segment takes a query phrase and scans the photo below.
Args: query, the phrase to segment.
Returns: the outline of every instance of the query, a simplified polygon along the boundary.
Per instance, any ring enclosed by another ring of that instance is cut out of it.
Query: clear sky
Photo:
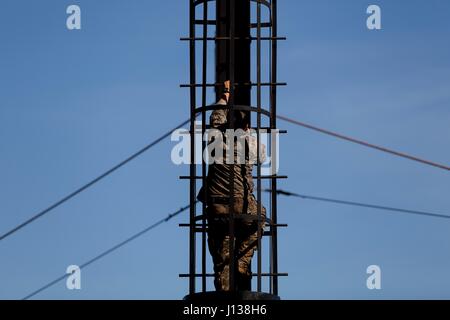
[[[179,41],[188,31],[188,1],[112,0],[1,0],[0,8],[0,233],[5,232],[103,172],[166,131],[189,117],[189,92],[178,85],[188,81],[188,45]],[[279,33],[288,37],[279,47],[279,80],[288,82],[288,86],[279,90],[279,113],[323,127],[446,164],[450,163],[450,2],[443,0],[364,1],[279,0]],[[280,231],[280,271],[289,273],[289,278],[280,279],[280,295],[286,299],[355,299],[450,298],[450,220],[386,212],[289,198],[279,198],[279,221],[290,226]],[[51,213],[0,243],[0,299],[18,299],[63,274],[69,265],[80,264],[188,203],[188,183],[177,178],[188,173],[188,166],[177,167],[170,161],[171,141],[166,140],[143,156]],[[450,188],[448,172],[357,146],[281,122],[279,127],[290,132],[281,139],[281,173],[290,177],[280,183],[280,188],[300,193],[450,214]],[[180,299],[188,292],[187,281],[177,276],[188,271],[188,233],[177,225],[188,220],[186,213],[85,269],[82,274],[82,291],[68,291],[62,281],[35,297],[45,299]],[[82,8],[82,31],[69,31],[66,27],[66,7],[75,3]],[[366,8],[377,3],[382,9],[382,31],[369,31],[366,26]],[[374,263],[382,269],[382,290],[368,290],[366,268]]]

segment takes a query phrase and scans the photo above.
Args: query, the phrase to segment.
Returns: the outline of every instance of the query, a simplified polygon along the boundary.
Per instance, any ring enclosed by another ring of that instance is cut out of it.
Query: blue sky
[[[0,234],[6,231],[111,167],[189,116],[189,93],[178,85],[188,81],[188,45],[178,40],[188,32],[188,0],[156,1],[81,0],[77,1],[45,0],[38,1],[2,0],[0,7]],[[279,113],[368,141],[446,164],[450,163],[450,19],[450,2],[442,0],[362,1],[280,0],[279,5],[279,33],[288,37],[279,47],[279,79],[290,85],[279,90]],[[280,295],[286,299],[436,299],[450,298],[450,221],[440,219],[326,204],[291,198],[279,198],[280,222],[289,223],[289,228],[280,231],[280,271],[289,273],[288,279],[280,279]],[[188,203],[188,183],[177,178],[188,173],[188,168],[174,166],[170,161],[171,141],[167,140],[143,156],[51,213],[0,243],[0,299],[19,299],[62,274],[70,264],[80,264]],[[280,188],[300,193],[450,214],[449,177],[447,172],[357,146],[280,122],[279,127],[290,132],[281,139],[281,172],[290,178],[280,183]],[[177,276],[188,271],[187,232],[177,225],[188,220],[185,214],[87,268],[82,272],[82,291],[68,291],[62,281],[36,297],[44,299],[181,299],[187,292],[187,281]],[[76,3],[82,8],[82,31],[68,31],[65,25],[66,7]],[[369,31],[366,27],[366,9],[371,3],[381,6],[383,31]],[[369,291],[366,287],[366,267],[373,264],[380,265],[382,272],[382,290]]]

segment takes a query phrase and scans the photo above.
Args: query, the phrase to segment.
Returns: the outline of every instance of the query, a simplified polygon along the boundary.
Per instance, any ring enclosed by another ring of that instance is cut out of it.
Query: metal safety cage
[[[277,174],[262,176],[260,159],[260,133],[262,129],[272,132],[287,133],[277,129],[277,87],[287,85],[277,81],[277,42],[287,38],[277,36],[277,0],[189,0],[189,37],[180,39],[189,43],[190,59],[190,82],[179,86],[190,89],[190,175],[179,178],[189,180],[190,192],[190,209],[189,222],[179,226],[189,228],[189,274],[180,274],[180,277],[189,278],[189,296],[207,292],[207,279],[215,275],[207,272],[207,232],[206,205],[202,203],[202,213],[197,215],[197,179],[207,186],[207,165],[202,156],[201,175],[197,175],[195,135],[197,130],[195,121],[200,115],[202,124],[201,129],[202,138],[208,127],[206,124],[207,112],[224,106],[207,105],[207,88],[215,88],[217,97],[221,96],[223,80],[229,79],[231,83],[231,95],[228,107],[232,118],[235,110],[241,110],[256,115],[256,124],[251,127],[257,131],[257,141],[256,192],[258,204],[257,220],[262,222],[262,179],[270,180],[270,205],[267,210],[266,229],[258,228],[256,272],[251,275],[256,276],[257,287],[256,292],[261,294],[263,278],[268,279],[269,295],[278,296],[278,277],[288,275],[278,271],[278,228],[288,226],[278,223],[277,204],[277,180],[288,178]],[[230,286],[231,292],[235,291],[236,249],[234,245],[235,233],[235,220],[243,218],[233,212],[233,197],[230,196],[229,232],[230,236]],[[262,82],[262,41],[268,41],[270,52],[267,63],[270,73],[268,81]],[[208,54],[208,46],[212,42],[215,46],[215,83],[207,83],[208,67],[211,58]],[[269,237],[269,245],[267,249],[269,257],[268,272],[263,272],[262,259],[262,237]],[[196,83],[197,43],[201,43],[201,83]],[[200,272],[197,267],[197,233],[201,236],[200,246],[201,260]],[[251,81],[250,62],[256,60],[256,81]],[[269,101],[262,101],[262,87],[269,87]],[[256,106],[251,106],[251,89],[256,87]],[[215,18],[209,17],[208,6],[215,4]],[[262,117],[267,117],[270,126],[262,127]],[[233,195],[233,180],[234,170],[231,170],[230,188]],[[262,21],[263,10],[267,10],[268,21]],[[196,282],[201,277],[201,291],[197,291]],[[197,17],[196,8],[201,9],[202,17]],[[210,31],[215,31],[215,37],[207,35]],[[195,34],[198,26],[201,30],[201,35]],[[202,151],[206,146],[206,142],[202,140]],[[197,89],[201,90],[200,98],[197,97]],[[253,48],[255,57],[251,57],[251,48]],[[263,29],[269,36],[262,36]],[[272,139],[271,148],[277,142]],[[263,108],[263,102],[270,107]],[[196,107],[199,100],[201,107]]]

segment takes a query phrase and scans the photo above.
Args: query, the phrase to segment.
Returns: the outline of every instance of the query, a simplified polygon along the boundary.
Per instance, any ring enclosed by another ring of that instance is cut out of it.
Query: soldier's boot
[[[221,272],[220,272],[216,278],[215,282],[215,286],[217,291],[228,291],[230,290],[229,275],[229,267],[227,264]]]
[[[243,274],[239,272],[238,274],[237,281],[237,290],[240,291],[251,291],[251,279],[252,279],[251,275],[245,274]]]
[[[251,280],[252,278],[251,273],[250,262],[251,256],[245,255],[241,258],[238,263],[237,282],[237,287],[239,291],[251,291]]]
[[[230,268],[229,263],[230,259],[229,252],[229,245],[230,237],[226,236],[220,240],[218,246],[217,245],[214,258],[215,268],[215,286],[217,291],[229,291],[230,289],[229,276],[230,278]]]

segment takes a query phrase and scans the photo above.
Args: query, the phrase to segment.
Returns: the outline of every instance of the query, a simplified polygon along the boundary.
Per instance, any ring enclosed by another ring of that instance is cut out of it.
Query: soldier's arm
[[[231,92],[230,91],[230,81],[228,80],[224,82],[224,89],[222,95],[220,99],[217,103],[217,104],[222,105],[227,105],[230,97]]]
[[[218,110],[214,110],[211,115],[210,118],[210,123],[213,128],[218,128],[223,125],[226,124],[228,111],[225,109],[220,109]],[[216,104],[219,105],[227,105],[230,97],[230,81],[228,80],[224,82],[224,91],[221,98]]]

